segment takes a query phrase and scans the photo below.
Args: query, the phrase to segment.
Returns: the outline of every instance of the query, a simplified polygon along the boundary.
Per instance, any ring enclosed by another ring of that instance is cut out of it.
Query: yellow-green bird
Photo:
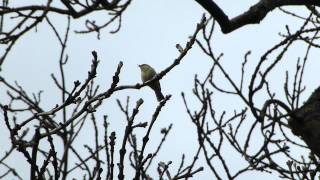
[[[143,83],[147,81],[152,79],[157,74],[155,70],[150,66],[146,64],[142,64],[140,65],[139,65],[141,72],[141,78]],[[160,101],[165,98],[161,92],[161,88],[160,83],[159,81],[155,81],[148,86],[152,89],[153,89],[156,95],[158,101]]]

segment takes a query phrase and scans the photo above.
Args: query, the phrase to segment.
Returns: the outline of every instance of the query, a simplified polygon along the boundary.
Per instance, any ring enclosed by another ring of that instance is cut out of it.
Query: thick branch
[[[224,12],[214,1],[210,0],[194,0],[197,2],[213,16],[213,17],[219,24],[223,33],[229,33],[243,26],[250,24],[256,24],[260,23],[260,21],[264,19],[267,14],[274,9],[278,7],[285,6],[293,5],[297,6],[310,5],[320,6],[320,0],[260,0],[259,2],[252,6],[245,12],[231,19],[230,20]]]
[[[95,11],[100,10],[106,9],[107,10],[115,10],[118,6],[119,0],[115,0],[110,3],[106,3],[106,1],[100,0],[98,0],[93,3],[87,7],[77,11],[75,10],[68,0],[61,0],[61,1],[65,6],[68,9],[63,9],[56,7],[41,5],[34,5],[18,7],[10,7],[0,6],[0,15],[6,14],[14,12],[31,11],[45,11],[54,12],[60,14],[64,14],[72,16],[74,18],[79,18],[88,14]],[[100,2],[103,7],[104,8],[100,7],[99,8]]]

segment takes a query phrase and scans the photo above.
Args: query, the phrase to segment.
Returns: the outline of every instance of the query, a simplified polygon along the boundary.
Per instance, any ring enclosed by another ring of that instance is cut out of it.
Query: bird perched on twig
[[[139,67],[141,71],[141,78],[143,83],[147,81],[152,79],[157,74],[155,70],[150,66],[146,64],[140,64]],[[161,92],[161,88],[160,83],[159,81],[155,81],[150,84],[149,85],[150,88],[154,90],[155,93],[158,101],[160,101],[165,98]]]

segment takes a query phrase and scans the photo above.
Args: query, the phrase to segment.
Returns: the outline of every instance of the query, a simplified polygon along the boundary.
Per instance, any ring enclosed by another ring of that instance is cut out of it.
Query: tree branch
[[[214,1],[210,0],[194,0],[197,2],[212,15],[215,20],[219,23],[222,32],[226,34],[231,32],[246,25],[251,24],[256,24],[260,23],[260,21],[264,19],[269,12],[278,7],[285,6],[289,6],[293,5],[298,6],[309,5],[320,6],[320,1],[316,0],[264,0],[260,0],[259,2],[252,6],[245,12],[231,19],[227,16],[224,12]]]

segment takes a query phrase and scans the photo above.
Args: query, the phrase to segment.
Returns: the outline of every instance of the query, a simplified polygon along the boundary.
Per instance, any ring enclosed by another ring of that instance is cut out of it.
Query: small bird
[[[141,78],[143,83],[147,81],[152,79],[157,74],[155,70],[150,66],[146,64],[137,65],[140,67],[141,73]],[[161,92],[161,88],[160,83],[159,81],[155,81],[150,84],[149,87],[154,90],[155,93],[158,101],[160,101],[165,98]]]

